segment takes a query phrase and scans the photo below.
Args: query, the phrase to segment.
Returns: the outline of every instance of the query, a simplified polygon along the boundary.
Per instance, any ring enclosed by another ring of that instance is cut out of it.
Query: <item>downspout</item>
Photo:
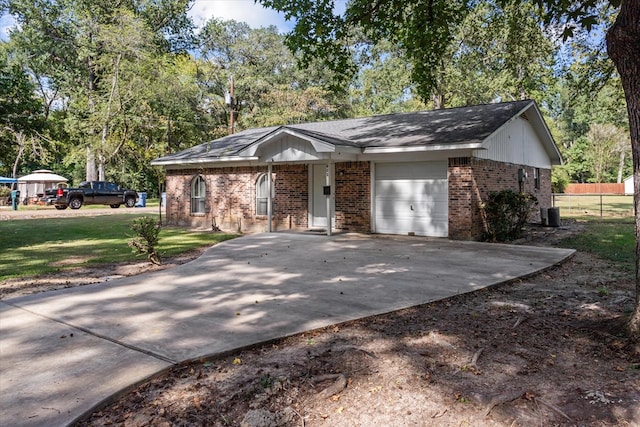
[[[326,171],[325,176],[326,174],[325,184],[329,189],[329,194],[326,195],[326,201],[327,223],[327,236],[332,236],[332,222],[331,199],[331,164],[329,161],[326,166]]]
[[[272,162],[268,163],[267,190],[267,218],[268,216],[267,232],[272,233]]]

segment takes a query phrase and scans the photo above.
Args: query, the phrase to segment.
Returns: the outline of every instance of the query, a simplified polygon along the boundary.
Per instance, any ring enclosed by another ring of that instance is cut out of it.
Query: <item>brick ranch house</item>
[[[257,232],[285,230],[323,230],[329,234],[336,230],[369,233],[410,234],[468,240],[479,239],[484,229],[480,205],[489,192],[508,188],[532,193],[538,198],[540,207],[551,207],[551,167],[561,164],[561,156],[535,102],[524,100],[514,102],[281,126],[247,130],[156,159],[150,164],[166,168],[166,204],[167,220],[169,224],[219,228],[225,231]]]

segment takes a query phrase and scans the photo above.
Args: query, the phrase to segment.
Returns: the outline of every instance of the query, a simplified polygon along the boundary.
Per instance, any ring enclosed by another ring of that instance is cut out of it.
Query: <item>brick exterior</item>
[[[449,235],[450,239],[469,240],[475,240],[480,239],[485,229],[485,224],[481,210],[482,201],[486,199],[489,193],[506,189],[519,190],[518,175],[518,169],[523,168],[527,171],[527,177],[524,181],[522,191],[533,194],[538,200],[538,207],[551,208],[551,169],[540,169],[539,188],[535,188],[534,175],[535,171],[533,167],[524,166],[468,157],[449,159],[448,177],[449,183]],[[539,208],[530,219],[539,219]]]
[[[215,226],[226,232],[261,232],[267,230],[267,216],[256,214],[256,181],[260,175],[267,172],[267,166],[255,167],[236,167],[204,169],[197,171],[167,171],[167,223],[177,225],[210,229]],[[522,166],[468,157],[449,159],[448,173],[449,193],[449,235],[450,239],[475,240],[482,236],[484,225],[480,205],[490,192],[509,188],[518,190],[518,170]],[[367,233],[371,232],[371,162],[344,162],[335,164],[335,228],[347,231]],[[274,165],[272,170],[275,194],[272,230],[302,230],[308,228],[309,184],[309,165]],[[540,169],[540,189],[535,189],[534,168],[524,166],[528,176],[521,190],[534,194],[538,199],[540,207],[551,207],[551,170]],[[205,213],[191,214],[191,182],[199,174],[206,182]]]
[[[166,180],[167,190],[166,212],[168,224],[201,228],[210,228],[217,227],[226,232],[259,232],[267,230],[267,215],[256,215],[256,181],[260,175],[267,172],[267,166],[261,167],[238,167],[203,169],[197,172],[191,171],[168,171]],[[275,193],[273,204],[273,217],[272,230],[282,229],[306,228],[308,217],[308,165],[275,165],[272,170]],[[206,187],[205,214],[191,214],[191,182],[198,174],[205,179]]]
[[[336,228],[348,231],[364,233],[369,233],[371,230],[371,220],[370,211],[371,201],[371,166],[370,162],[345,162],[335,164],[335,216]]]

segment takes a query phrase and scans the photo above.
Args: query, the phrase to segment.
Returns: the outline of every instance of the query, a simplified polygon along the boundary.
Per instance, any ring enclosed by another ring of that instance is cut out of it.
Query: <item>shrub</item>
[[[552,193],[564,193],[566,188],[570,181],[569,175],[564,167],[554,167],[552,171]]]
[[[11,189],[8,187],[1,185],[0,186],[0,205],[4,205],[11,202],[8,199],[11,193]]]
[[[531,194],[527,193],[520,193],[510,189],[497,192],[491,192],[486,200],[483,204],[483,210],[486,222],[486,228],[484,240],[495,242],[505,242],[514,240],[520,238],[530,215],[537,204],[537,198]]]
[[[146,254],[149,261],[157,265],[161,264],[160,256],[156,249],[159,238],[159,233],[161,228],[157,221],[151,217],[145,216],[132,221],[131,229],[137,234],[128,242],[128,246],[132,248],[135,253],[140,254]]]

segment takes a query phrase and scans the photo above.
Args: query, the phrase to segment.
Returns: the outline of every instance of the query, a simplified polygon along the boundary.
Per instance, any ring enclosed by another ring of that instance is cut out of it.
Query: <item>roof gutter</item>
[[[177,160],[163,160],[157,159],[150,162],[151,166],[163,166],[198,165],[223,162],[227,163],[255,161],[259,161],[259,157],[239,157],[236,156],[232,157],[209,158],[199,159]]]
[[[418,146],[394,147],[371,147],[363,149],[363,154],[373,154],[396,153],[421,152],[452,150],[483,149],[481,141],[474,143],[470,143],[451,145],[440,145]]]

